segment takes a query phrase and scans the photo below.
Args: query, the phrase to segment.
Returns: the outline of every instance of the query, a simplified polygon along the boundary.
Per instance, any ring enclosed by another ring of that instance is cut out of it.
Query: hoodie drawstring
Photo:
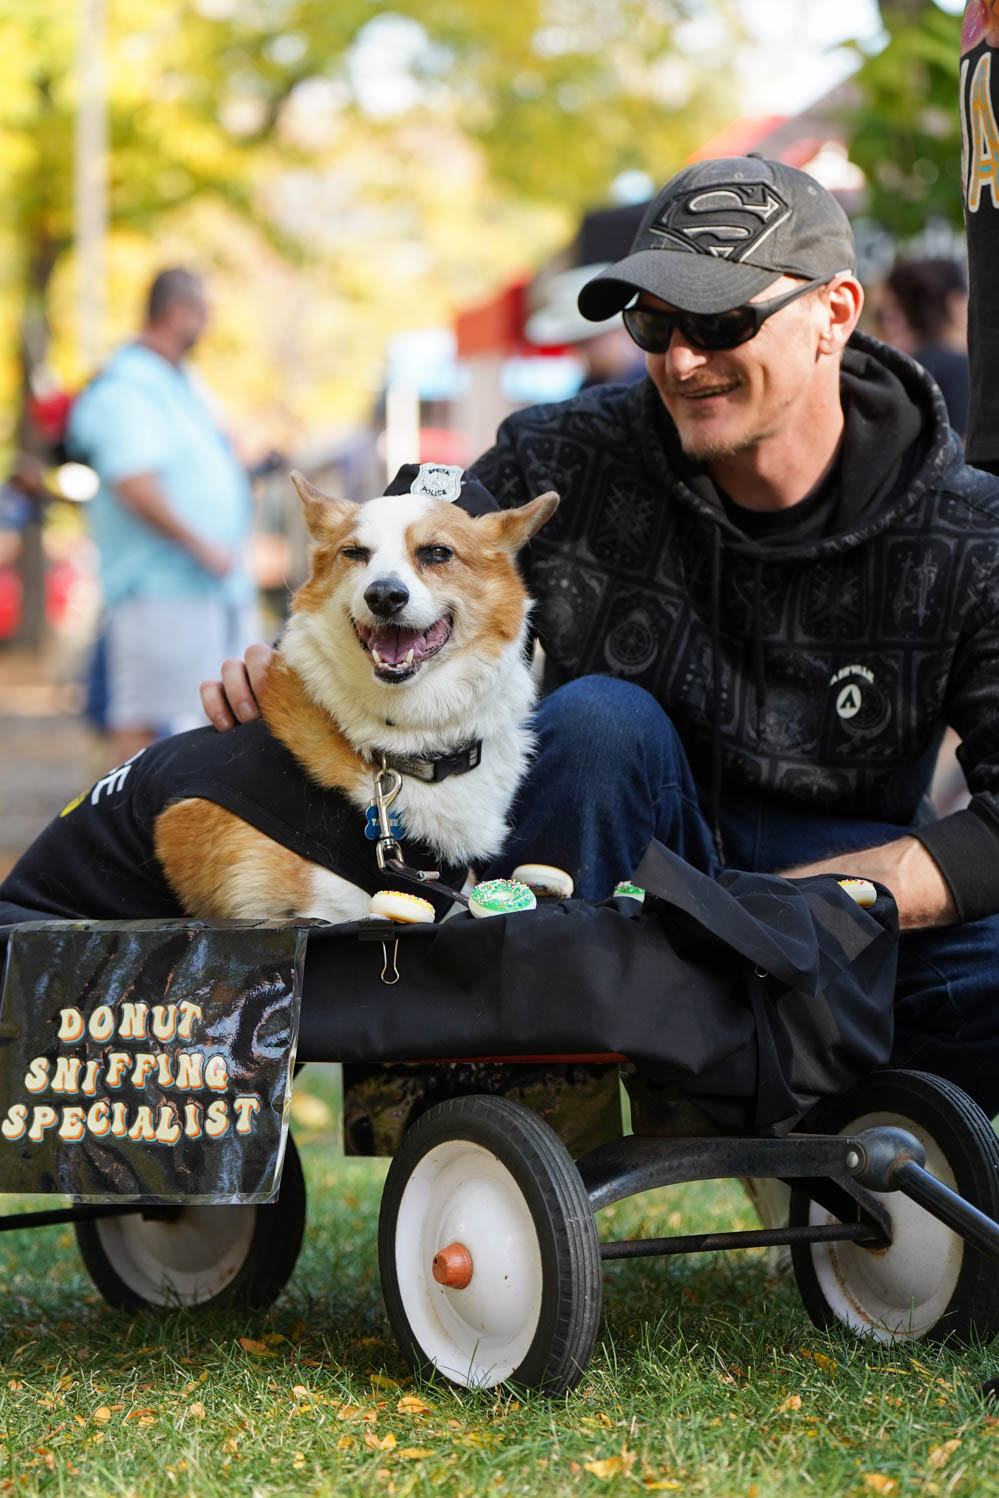
[[[717,858],[723,866],[726,861],[724,843],[721,829],[722,747],[721,587],[722,537],[717,525],[713,530],[710,612],[710,640],[712,663],[712,730],[710,796],[709,809],[712,835]]]
[[[758,557],[755,561],[753,583],[753,622],[756,734],[758,744],[762,737],[763,717],[766,689],[764,662],[763,627],[762,582],[763,562]]]

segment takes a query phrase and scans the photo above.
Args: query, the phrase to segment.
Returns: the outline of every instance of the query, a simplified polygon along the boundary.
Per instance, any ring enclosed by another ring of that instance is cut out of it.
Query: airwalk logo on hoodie
[[[828,682],[834,693],[835,712],[845,728],[854,734],[871,735],[880,732],[887,724],[890,713],[887,696],[877,687],[873,670],[859,663],[851,663],[834,672]]]

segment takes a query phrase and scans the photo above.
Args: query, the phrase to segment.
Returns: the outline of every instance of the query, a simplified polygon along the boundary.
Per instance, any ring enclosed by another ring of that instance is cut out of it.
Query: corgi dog
[[[402,783],[392,809],[401,816],[403,857],[411,840],[462,878],[469,866],[498,852],[508,832],[507,816],[533,747],[528,719],[536,691],[525,652],[530,603],[516,565],[516,554],[555,511],[559,496],[546,492],[521,508],[470,513],[461,503],[466,490],[493,504],[483,487],[459,469],[414,465],[401,473],[417,475],[409,489],[358,502],[332,498],[297,473],[290,475],[303,506],[310,544],[310,575],[294,596],[283,638],[259,700],[263,723],[317,787],[342,794],[362,830],[379,764],[398,767]],[[335,923],[367,916],[371,891],[271,838],[223,805],[195,795],[172,801],[155,818],[155,854],[185,913],[212,918],[316,918]],[[375,868],[374,843],[365,847]]]

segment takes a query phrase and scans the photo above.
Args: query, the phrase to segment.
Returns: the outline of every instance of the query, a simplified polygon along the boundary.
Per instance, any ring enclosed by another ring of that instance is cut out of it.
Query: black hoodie
[[[504,506],[517,505],[552,487],[562,495],[560,508],[523,555],[524,572],[538,604],[536,623],[546,654],[546,688],[594,671],[626,678],[650,690],[672,718],[693,764],[713,767],[704,778],[709,801],[736,789],[787,808],[910,827],[939,863],[963,920],[999,910],[999,481],[965,465],[937,386],[913,360],[863,334],[854,334],[843,360],[844,438],[837,465],[817,493],[781,515],[761,518],[731,503],[680,451],[674,427],[652,382],[593,388],[565,403],[529,408],[508,418],[474,471]],[[970,808],[918,829],[942,734],[950,724],[963,740],[958,755],[973,795]]]

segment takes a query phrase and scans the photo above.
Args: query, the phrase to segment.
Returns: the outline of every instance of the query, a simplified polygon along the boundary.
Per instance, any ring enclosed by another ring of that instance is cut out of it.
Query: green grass
[[[564,1401],[414,1385],[395,1346],[379,1300],[376,1243],[378,1200],[386,1163],[343,1160],[333,1122],[329,1076],[309,1068],[296,1128],[310,1195],[306,1242],[291,1284],[266,1313],[127,1315],[104,1307],[82,1267],[71,1231],[55,1228],[0,1236],[0,1495],[66,1494],[68,1498],[281,1498],[285,1495],[475,1496],[674,1492],[713,1498],[798,1498],[802,1495],[999,1495],[999,1421],[981,1404],[977,1386],[999,1363],[986,1349],[882,1348],[810,1327],[791,1281],[770,1281],[762,1251],[616,1263],[605,1266],[605,1311],[597,1350],[579,1388]],[[725,1181],[649,1193],[602,1213],[607,1236],[755,1225],[740,1189]]]

